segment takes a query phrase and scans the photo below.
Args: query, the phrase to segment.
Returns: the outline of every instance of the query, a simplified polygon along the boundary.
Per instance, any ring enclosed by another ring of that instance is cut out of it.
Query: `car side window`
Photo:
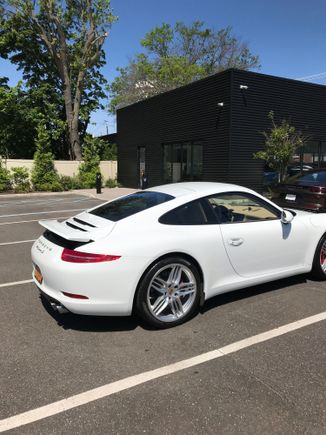
[[[242,222],[252,222],[272,220],[280,219],[281,216],[279,210],[253,195],[244,193],[238,193],[224,193],[211,196],[206,198],[216,217],[221,224],[237,223]]]
[[[204,225],[208,223],[208,220],[202,204],[200,200],[196,200],[176,208],[166,213],[160,217],[159,222],[163,224],[170,225]]]

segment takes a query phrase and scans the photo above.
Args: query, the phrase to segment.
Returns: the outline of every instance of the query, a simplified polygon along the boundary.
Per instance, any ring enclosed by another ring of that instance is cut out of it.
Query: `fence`
[[[70,176],[77,175],[79,166],[81,162],[79,161],[61,161],[58,160],[54,161],[55,167],[60,175],[66,175]],[[109,179],[117,179],[117,161],[100,161],[100,168],[103,180],[105,181]],[[9,171],[13,167],[26,167],[30,172],[32,168],[33,164],[33,160],[13,159],[7,159],[5,162],[6,167]]]

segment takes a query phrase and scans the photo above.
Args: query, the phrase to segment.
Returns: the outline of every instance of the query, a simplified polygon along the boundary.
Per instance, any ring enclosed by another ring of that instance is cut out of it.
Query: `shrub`
[[[12,168],[11,169],[11,177],[13,185],[13,188],[16,193],[27,192],[31,191],[31,187],[29,179],[29,173],[27,168],[25,167],[14,167]]]
[[[111,188],[119,187],[119,184],[116,179],[108,179],[105,184],[106,187]]]
[[[4,165],[3,161],[0,156],[0,192],[3,192],[11,189],[11,180],[10,173],[6,167]]]
[[[84,188],[92,188],[96,186],[96,176],[100,171],[100,158],[98,152],[97,139],[90,136],[86,136],[84,142],[82,152],[83,161],[79,167],[78,177],[82,184]]]
[[[307,141],[308,137],[306,137],[299,131],[298,131],[284,119],[280,123],[276,123],[273,111],[270,111],[268,115],[272,125],[269,131],[262,133],[265,138],[265,149],[257,152],[253,155],[254,158],[264,160],[268,166],[279,173],[279,181],[282,182],[285,180],[287,170],[286,170],[292,157],[301,146]]]
[[[73,177],[65,175],[61,175],[60,178],[60,183],[64,191],[66,191],[70,190],[74,188],[73,185]]]
[[[60,182],[62,186],[63,190],[68,191],[66,190],[77,189],[81,189],[84,187],[83,183],[78,176],[69,176],[63,175],[61,176],[60,177]]]
[[[60,182],[60,178],[54,166],[54,157],[50,149],[50,136],[46,128],[45,121],[41,121],[37,128],[36,151],[34,155],[34,161],[31,178],[34,189],[40,191],[62,191],[63,189]]]

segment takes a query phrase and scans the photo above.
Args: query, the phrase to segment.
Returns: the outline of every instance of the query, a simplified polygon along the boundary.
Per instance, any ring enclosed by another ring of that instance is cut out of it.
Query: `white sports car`
[[[326,279],[326,214],[313,214],[308,212],[284,210],[252,190],[235,185],[219,183],[189,182],[161,186],[124,196],[79,214],[62,222],[51,220],[39,221],[46,231],[32,246],[33,278],[40,291],[50,302],[53,308],[59,311],[90,315],[130,315],[134,312],[154,326],[160,328],[170,327],[182,323],[191,317],[205,300],[221,293],[311,271],[319,279]]]

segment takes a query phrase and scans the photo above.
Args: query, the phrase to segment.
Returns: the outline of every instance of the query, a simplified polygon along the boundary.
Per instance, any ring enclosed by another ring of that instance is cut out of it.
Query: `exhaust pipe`
[[[58,306],[57,304],[57,311],[61,314],[65,314],[69,312],[64,306],[59,304]]]
[[[55,302],[51,301],[50,300],[50,304],[52,308],[52,309],[60,314],[64,314],[69,312],[64,306]]]

